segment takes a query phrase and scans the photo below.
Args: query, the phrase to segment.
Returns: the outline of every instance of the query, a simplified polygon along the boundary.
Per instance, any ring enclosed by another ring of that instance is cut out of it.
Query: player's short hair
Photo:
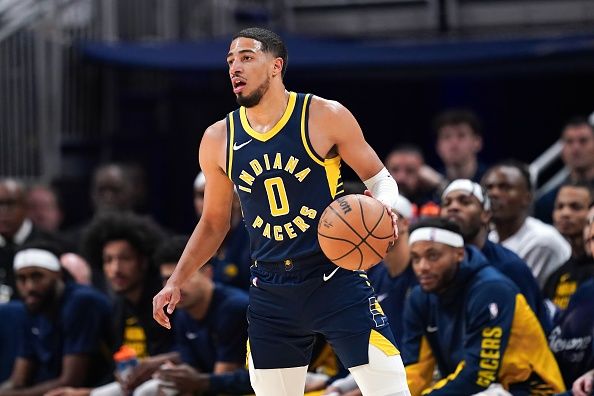
[[[583,181],[570,181],[563,182],[559,188],[559,192],[562,188],[569,187],[587,190],[591,199],[588,202],[589,205],[594,199],[594,186],[590,183]]]
[[[178,262],[189,239],[186,235],[177,235],[166,239],[158,245],[153,256],[153,261],[157,267],[163,264],[176,263]]]
[[[591,124],[589,119],[587,117],[583,116],[575,116],[571,118],[563,125],[562,132],[563,133],[566,129],[571,128],[577,127],[585,125],[589,127],[589,128],[592,132],[594,135],[594,125]]]
[[[462,232],[458,224],[446,218],[436,217],[426,217],[420,219],[410,228],[409,233],[412,234],[416,229],[429,227],[432,228],[437,228],[447,230],[457,234],[462,235]]]
[[[418,145],[411,143],[404,143],[393,147],[386,157],[386,160],[393,155],[398,154],[413,154],[419,156],[424,163],[424,157],[422,149]]]
[[[533,188],[529,168],[526,163],[519,161],[515,159],[505,159],[495,164],[488,168],[484,175],[482,179],[484,185],[484,181],[489,174],[495,169],[503,167],[507,167],[514,168],[518,170],[523,180],[528,191],[532,192]]]
[[[441,128],[447,126],[465,124],[469,125],[474,135],[480,137],[482,136],[482,127],[478,116],[472,111],[468,109],[450,109],[452,110],[447,110],[438,114],[434,121],[433,125],[436,136],[439,137]]]
[[[257,27],[252,27],[241,30],[233,38],[234,41],[237,37],[250,38],[259,41],[262,45],[262,52],[270,53],[275,57],[280,57],[283,61],[281,76],[284,77],[288,63],[288,51],[282,39],[275,33],[269,30]]]

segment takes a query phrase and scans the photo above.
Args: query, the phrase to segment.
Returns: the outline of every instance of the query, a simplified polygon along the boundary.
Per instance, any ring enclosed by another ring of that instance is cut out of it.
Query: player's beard
[[[270,85],[270,78],[268,77],[254,92],[249,95],[238,95],[236,100],[239,105],[248,108],[258,105],[261,99],[268,90]]]
[[[58,293],[56,285],[43,292],[33,292],[38,298],[38,302],[34,304],[26,304],[26,307],[29,312],[33,314],[37,314],[47,312],[49,312],[50,308],[54,305],[57,300],[57,295]]]

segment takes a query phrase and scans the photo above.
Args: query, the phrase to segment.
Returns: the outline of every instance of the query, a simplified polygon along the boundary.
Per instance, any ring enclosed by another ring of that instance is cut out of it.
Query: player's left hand
[[[386,209],[388,214],[391,216],[394,229],[394,238],[390,245],[390,247],[394,245],[394,244],[398,238],[398,225],[397,227],[398,216],[392,211],[391,207],[383,202],[382,203]],[[375,198],[369,190],[365,190],[364,193],[365,195],[370,197]]]
[[[165,382],[160,387],[178,390],[177,391],[182,394],[207,390],[210,382],[208,374],[201,373],[192,367],[186,364],[179,364],[181,365],[170,366],[161,368],[155,373],[155,377]]]

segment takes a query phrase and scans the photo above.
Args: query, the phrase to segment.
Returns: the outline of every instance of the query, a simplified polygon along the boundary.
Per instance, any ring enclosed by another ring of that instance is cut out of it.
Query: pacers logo
[[[369,306],[372,317],[376,325],[376,328],[382,327],[388,324],[388,320],[383,311],[376,297],[369,298]]]

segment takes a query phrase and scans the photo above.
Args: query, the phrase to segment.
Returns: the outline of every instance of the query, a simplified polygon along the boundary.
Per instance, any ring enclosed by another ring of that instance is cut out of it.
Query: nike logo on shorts
[[[251,142],[254,139],[251,139],[243,143],[238,145],[236,142],[233,145],[233,150],[236,151],[240,149]]]
[[[432,333],[436,332],[438,329],[438,327],[436,326],[427,326],[427,329],[426,327],[427,332]]]
[[[323,278],[324,282],[326,282],[332,278],[337,271],[338,271],[340,267],[336,267],[329,275],[323,274]]]

